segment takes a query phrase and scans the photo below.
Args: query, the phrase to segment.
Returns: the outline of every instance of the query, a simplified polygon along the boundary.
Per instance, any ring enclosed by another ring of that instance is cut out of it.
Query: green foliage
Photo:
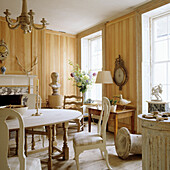
[[[117,101],[118,100],[109,99],[110,101],[111,106],[112,105],[116,105]]]

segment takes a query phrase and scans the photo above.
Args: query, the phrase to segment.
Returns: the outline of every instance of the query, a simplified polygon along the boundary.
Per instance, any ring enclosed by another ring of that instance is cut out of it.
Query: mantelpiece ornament
[[[33,69],[35,66],[36,65],[38,64],[38,57],[36,57],[34,61],[31,65],[30,69],[27,69],[23,67],[19,61],[18,57],[16,55],[16,59],[18,64],[22,70],[24,72],[28,75]]]

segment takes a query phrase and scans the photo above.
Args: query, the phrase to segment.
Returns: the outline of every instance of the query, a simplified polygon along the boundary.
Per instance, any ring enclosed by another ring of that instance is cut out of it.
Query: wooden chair
[[[21,105],[27,105],[28,107],[28,109],[35,109],[36,108],[37,100],[37,95],[35,94],[24,94],[21,99]],[[39,100],[38,98],[39,101],[38,106],[38,108],[41,108],[41,98],[42,97],[38,96]]]
[[[77,119],[75,119],[72,121],[69,122],[75,122],[77,125],[77,131],[80,132],[82,130],[84,130],[84,125],[83,110],[83,95],[82,97],[80,96],[70,95],[72,96],[64,96],[64,104],[63,108],[66,109],[78,110],[78,111],[82,112],[82,116],[81,116]]]
[[[31,169],[41,170],[41,166],[40,159],[36,158],[25,157],[24,150],[24,133],[25,133],[23,120],[21,115],[17,112],[13,110],[6,108],[0,108],[0,149],[0,169],[3,170],[10,170],[8,169],[15,170],[13,169],[18,170],[33,170]],[[6,120],[8,116],[12,116],[17,118],[19,122],[19,148],[18,157],[11,157],[7,158],[8,156],[9,135],[9,132]]]
[[[37,106],[38,105],[38,108],[41,109],[41,98],[38,94],[38,99],[39,103],[37,104],[37,95],[35,94],[24,94],[21,99],[21,105],[25,105],[28,106],[28,109],[35,109]],[[35,145],[34,134],[32,134],[32,150],[33,150],[35,149]],[[37,129],[35,130],[45,131],[45,127],[43,125],[42,129],[41,127],[39,128],[35,128],[31,130]],[[45,140],[43,135],[41,135],[42,143],[43,148],[44,146],[44,142]]]
[[[77,133],[74,136],[73,141],[73,145],[75,154],[75,158],[77,167],[77,170],[79,170],[79,155],[85,150],[87,150],[99,148],[101,152],[103,159],[104,157],[103,153],[104,151],[107,167],[110,169],[112,169],[110,165],[109,164],[108,157],[108,153],[106,147],[106,127],[107,123],[110,113],[110,102],[108,98],[104,97],[103,96],[102,105],[102,109],[100,117],[98,124],[98,133],[83,132]],[[103,112],[104,110],[104,114],[103,116]]]

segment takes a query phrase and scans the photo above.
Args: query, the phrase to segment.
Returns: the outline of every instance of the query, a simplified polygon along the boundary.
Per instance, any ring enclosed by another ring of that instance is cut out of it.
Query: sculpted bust
[[[61,85],[58,83],[58,79],[59,75],[57,72],[52,72],[51,74],[52,82],[48,85],[52,88],[53,92],[52,95],[60,95],[58,93],[58,89]]]

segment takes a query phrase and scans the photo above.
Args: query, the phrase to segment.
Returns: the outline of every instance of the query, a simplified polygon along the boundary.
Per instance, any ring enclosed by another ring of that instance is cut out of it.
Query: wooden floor
[[[113,169],[114,170],[142,170],[142,156],[140,155],[130,155],[127,160],[123,160],[118,157],[115,150],[114,141],[114,137],[113,133],[107,132],[107,148],[109,156],[109,160],[110,164]],[[80,170],[103,170],[107,169],[107,167],[105,163],[105,160],[103,160],[99,150],[95,148],[95,150],[86,151],[81,154],[79,158],[80,162]],[[76,131],[75,129],[69,129],[69,143],[68,143],[70,150],[70,156],[68,161],[58,160],[54,160],[53,163],[53,169],[56,170],[76,170],[76,166],[74,158],[74,153],[73,149],[72,140],[73,136]],[[62,148],[62,132],[63,134],[62,128],[59,128],[58,133],[57,139],[57,143],[60,148]],[[33,157],[45,158],[46,156],[47,151],[32,154],[27,155]],[[94,123],[92,126],[92,132],[96,132],[97,131],[97,127]],[[36,148],[42,147],[41,142],[42,141],[37,141],[36,144]],[[47,170],[47,164],[42,164],[42,168],[43,170]],[[48,140],[46,139],[45,145],[48,146]],[[85,132],[88,129],[87,124],[85,127]],[[35,139],[38,140],[38,137]]]

